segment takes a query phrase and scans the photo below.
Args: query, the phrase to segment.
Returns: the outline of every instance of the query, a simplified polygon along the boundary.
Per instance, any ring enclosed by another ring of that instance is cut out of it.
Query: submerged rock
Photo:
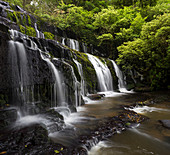
[[[170,120],[159,120],[159,121],[162,125],[163,126],[169,129],[170,129]]]
[[[90,95],[86,96],[92,100],[97,100],[101,99],[106,95],[104,94],[88,94]]]

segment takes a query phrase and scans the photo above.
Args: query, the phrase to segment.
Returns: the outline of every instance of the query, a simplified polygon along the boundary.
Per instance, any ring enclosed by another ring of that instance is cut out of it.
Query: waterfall
[[[119,85],[118,85],[120,93],[121,92],[127,92],[127,91],[124,80],[122,71],[120,70],[116,63],[112,60],[110,60],[112,63],[114,67],[116,74],[116,75],[118,78]]]
[[[70,41],[70,46],[69,46],[71,49],[79,51],[79,42],[78,41],[73,39],[69,39]]]
[[[44,40],[44,34],[40,31],[39,31],[37,27],[37,23],[35,23],[34,26],[36,31],[37,37],[38,38],[43,38]]]
[[[76,104],[75,102],[76,107],[80,106],[81,104],[81,97],[79,89],[80,84],[77,79],[75,75],[73,67],[69,64],[67,62],[63,61],[64,63],[70,67],[72,72],[72,76],[74,80],[74,84],[75,94],[75,100]]]
[[[113,91],[113,86],[112,77],[109,69],[106,64],[105,62],[105,64],[101,62],[98,58],[90,54],[87,54],[89,60],[92,64],[96,72],[96,73],[98,80],[100,91],[104,92],[107,91]]]
[[[82,43],[82,45],[84,53],[87,53],[87,45],[84,43]]]
[[[55,79],[54,88],[54,94],[53,92],[54,100],[54,105],[53,103],[52,107],[57,107],[57,102],[59,106],[64,106],[65,102],[64,93],[62,88],[61,75],[60,76],[59,72],[51,61],[47,58],[45,58],[41,53],[42,59],[46,61],[51,71],[52,71],[53,77]],[[57,97],[57,101],[56,99]]]
[[[65,44],[65,38],[62,38],[62,42],[61,42],[64,46]]]
[[[13,97],[16,101],[17,103],[19,99],[19,103],[16,104],[20,107],[20,115],[26,115],[26,113],[28,112],[24,111],[28,109],[24,109],[27,103],[32,102],[33,104],[34,100],[33,98],[34,94],[29,91],[30,87],[28,86],[30,83],[30,76],[28,72],[28,63],[26,51],[24,46],[23,43],[17,42],[19,41],[10,40],[9,43],[9,60],[11,64],[12,70],[11,74],[13,82],[12,80],[12,83],[13,87],[16,87],[15,92],[16,90],[16,94],[13,91],[14,95],[18,95]],[[14,30],[10,30],[11,36],[14,39],[22,34]],[[32,87],[31,89],[33,89]]]
[[[85,96],[85,80],[84,79],[82,66],[77,60],[73,59],[73,60],[75,63],[78,69],[79,74],[81,77],[81,92],[82,96]]]
[[[39,49],[38,48],[36,44],[36,43],[31,40],[30,39],[31,43],[31,48],[36,49],[38,49],[40,52],[41,58],[45,61],[46,61],[52,73],[52,75],[55,81],[53,91],[53,100],[54,104],[50,105],[53,107],[57,107],[57,102],[59,106],[64,106],[65,102],[64,91],[63,93],[62,84],[62,80],[61,76],[62,77],[57,69],[54,65],[50,60],[49,58],[52,57],[47,53],[49,53],[46,49],[46,53],[42,54],[44,53]],[[54,60],[56,60],[55,58]]]

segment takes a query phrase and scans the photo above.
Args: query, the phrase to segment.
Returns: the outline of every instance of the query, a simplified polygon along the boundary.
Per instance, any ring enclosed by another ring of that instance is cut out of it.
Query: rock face
[[[29,14],[21,8],[17,6],[10,6],[8,3],[0,1],[0,110],[5,112],[6,108],[16,106],[22,109],[27,109],[28,113],[33,114],[44,112],[44,109],[47,109],[51,107],[55,101],[54,97],[56,93],[54,89],[56,80],[53,72],[45,58],[52,63],[61,75],[62,80],[61,81],[62,89],[64,92],[65,101],[71,110],[75,111],[75,106],[84,104],[81,95],[81,87],[80,85],[82,78],[78,67],[74,60],[75,59],[81,64],[83,72],[83,80],[85,81],[84,88],[84,96],[88,93],[96,93],[99,91],[96,73],[92,64],[88,59],[87,55],[78,51],[70,49],[70,48],[60,43],[64,32],[57,28],[46,23],[42,20],[35,17]],[[19,60],[24,56],[16,50],[22,45],[26,59]],[[114,81],[117,81],[114,70],[112,68],[111,64],[108,62]],[[54,35],[54,38],[43,38],[43,33]],[[35,103],[35,107],[28,107],[31,102]],[[114,89],[117,90],[117,82],[114,85]],[[2,122],[2,127],[9,124]],[[25,60],[26,67],[22,64]],[[17,115],[16,114],[13,120],[16,120]],[[71,40],[66,38],[66,42]],[[80,46],[80,50],[84,47]],[[26,75],[26,81],[24,78]]]

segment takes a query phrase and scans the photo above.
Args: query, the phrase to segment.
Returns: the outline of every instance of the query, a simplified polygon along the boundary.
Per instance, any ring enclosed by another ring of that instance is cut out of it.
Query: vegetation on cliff
[[[26,0],[14,0],[13,3],[19,5],[29,12],[39,17],[45,21],[62,29],[62,30],[74,32],[79,40],[88,44],[92,44],[101,48],[109,58],[117,60],[118,64],[122,66],[124,70],[134,69],[140,75],[142,75],[148,85],[155,89],[158,89],[169,86],[168,78],[170,77],[170,61],[169,57],[170,53],[169,43],[170,23],[168,20],[169,16],[170,5],[169,0],[108,0],[110,1],[102,0],[85,1],[69,0]],[[45,32],[46,38],[50,39],[54,38],[52,34]],[[10,0],[5,1],[11,2]]]

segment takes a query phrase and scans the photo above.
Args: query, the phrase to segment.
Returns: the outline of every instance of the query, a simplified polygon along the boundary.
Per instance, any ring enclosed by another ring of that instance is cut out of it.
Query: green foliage
[[[26,35],[34,37],[36,37],[36,33],[35,29],[29,26],[26,26]]]
[[[24,34],[25,34],[25,27],[24,27],[21,25],[19,25],[20,29],[20,32]]]
[[[169,44],[170,40],[170,22],[169,17],[170,19],[170,14],[165,14],[153,20],[143,25],[140,38],[135,40],[131,42],[123,43],[125,44],[118,47],[119,53],[119,57],[116,61],[120,64],[123,65],[123,68],[128,69],[134,69],[144,76],[148,83],[150,83],[153,88],[158,89],[163,86],[167,86],[168,82],[168,80],[170,77],[170,48]]]
[[[19,24],[19,19],[16,12],[14,11],[12,12],[7,10],[7,18],[14,22],[17,22],[15,23]]]
[[[149,6],[153,6],[156,5],[157,0],[111,0],[112,3],[116,6],[120,8],[123,8],[125,6],[132,6],[130,5],[136,6],[136,5],[143,8],[149,5]]]
[[[11,4],[13,4],[17,5],[21,7],[23,7],[23,0],[12,0],[12,3],[11,0],[3,0]]]
[[[75,0],[34,0],[34,3],[29,0],[14,0],[15,4],[22,6],[29,12],[37,16],[38,18],[37,25],[43,25],[45,21],[46,23],[55,25],[65,31],[74,32],[78,39],[87,44],[92,44],[95,46],[99,46],[107,52],[108,57],[116,59],[124,69],[134,69],[145,77],[146,81],[154,88],[159,88],[163,85],[166,85],[169,77],[170,56],[169,39],[169,25],[168,20],[170,7],[169,0],[111,0],[107,1],[103,0],[95,0],[91,1]],[[19,26],[21,32],[31,36],[36,36],[35,28],[30,27],[32,24],[29,14],[27,17],[21,13],[17,12],[11,12],[7,11],[9,20],[16,22]],[[45,37],[49,39],[54,39],[54,35],[48,32],[44,32]],[[91,66],[87,65],[87,68],[91,69]],[[22,27],[27,25],[27,28]],[[10,0],[6,0],[10,2]]]
[[[29,15],[27,15],[28,25],[31,26],[31,19]]]
[[[99,46],[105,41],[112,41],[113,39],[113,38],[112,34],[108,33],[109,34],[103,34],[100,36],[96,38],[99,40],[100,40]]]
[[[45,39],[49,39],[54,40],[54,35],[52,33],[48,32],[44,32]]]

